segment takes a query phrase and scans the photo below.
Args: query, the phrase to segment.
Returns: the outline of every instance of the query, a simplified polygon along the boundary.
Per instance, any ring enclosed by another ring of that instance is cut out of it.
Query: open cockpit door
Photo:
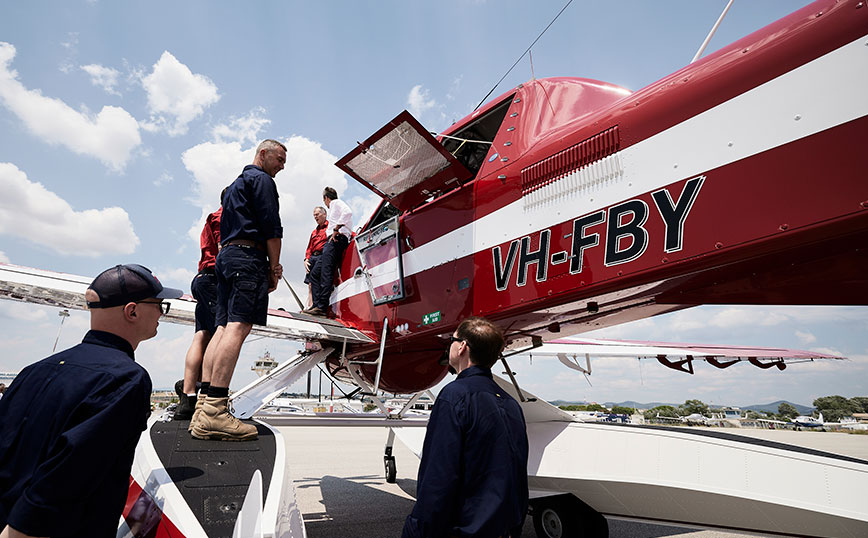
[[[338,161],[336,165],[348,174],[388,201],[402,212],[413,208],[430,197],[455,187],[473,177],[472,173],[449,153],[406,109],[394,119]]]
[[[399,234],[399,215],[389,219],[373,226],[369,229],[357,235],[355,242],[363,270],[374,306],[398,300],[404,298],[403,272]]]

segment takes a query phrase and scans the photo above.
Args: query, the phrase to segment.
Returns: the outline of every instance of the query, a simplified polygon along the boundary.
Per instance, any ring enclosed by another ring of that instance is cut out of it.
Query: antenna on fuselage
[[[718,28],[723,19],[726,15],[732,4],[734,0],[730,0],[726,6],[716,22],[693,58],[690,63],[697,61],[702,54]]]
[[[573,0],[569,0],[564,6],[546,27],[527,48],[494,86],[479,103],[474,107],[474,111],[478,109],[512,70],[531,49],[534,45],[566,9],[571,4]]]

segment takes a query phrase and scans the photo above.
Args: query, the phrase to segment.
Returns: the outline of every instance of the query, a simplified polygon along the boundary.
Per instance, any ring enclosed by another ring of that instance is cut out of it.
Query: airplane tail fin
[[[825,422],[824,421],[824,418],[822,412],[819,413],[818,421],[821,423]]]
[[[262,538],[262,512],[263,508],[262,477],[260,470],[258,468],[254,473],[249,486],[241,509],[238,513],[232,537],[235,538]]]

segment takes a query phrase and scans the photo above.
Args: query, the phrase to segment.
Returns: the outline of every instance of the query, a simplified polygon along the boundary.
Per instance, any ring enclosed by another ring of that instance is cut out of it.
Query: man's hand
[[[283,270],[282,265],[278,263],[270,268],[269,275],[269,286],[268,293],[273,292],[277,288],[279,281],[283,275]]]
[[[305,269],[305,272],[308,273],[310,272],[310,260],[308,259],[304,259],[303,261]]]

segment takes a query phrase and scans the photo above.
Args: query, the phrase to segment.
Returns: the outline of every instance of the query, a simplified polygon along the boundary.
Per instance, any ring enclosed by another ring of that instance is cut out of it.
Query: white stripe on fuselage
[[[792,142],[867,115],[868,101],[864,95],[868,82],[868,45],[865,36],[665,130],[619,152],[624,168],[624,178],[604,188],[577,191],[581,196],[572,195],[527,209],[521,199],[403,254],[404,275],[409,276],[573,219],[676,182]],[[369,291],[363,278],[352,278],[338,286],[330,299],[332,303]],[[389,277],[377,278],[384,272],[376,267],[370,269],[374,286],[384,284]]]

